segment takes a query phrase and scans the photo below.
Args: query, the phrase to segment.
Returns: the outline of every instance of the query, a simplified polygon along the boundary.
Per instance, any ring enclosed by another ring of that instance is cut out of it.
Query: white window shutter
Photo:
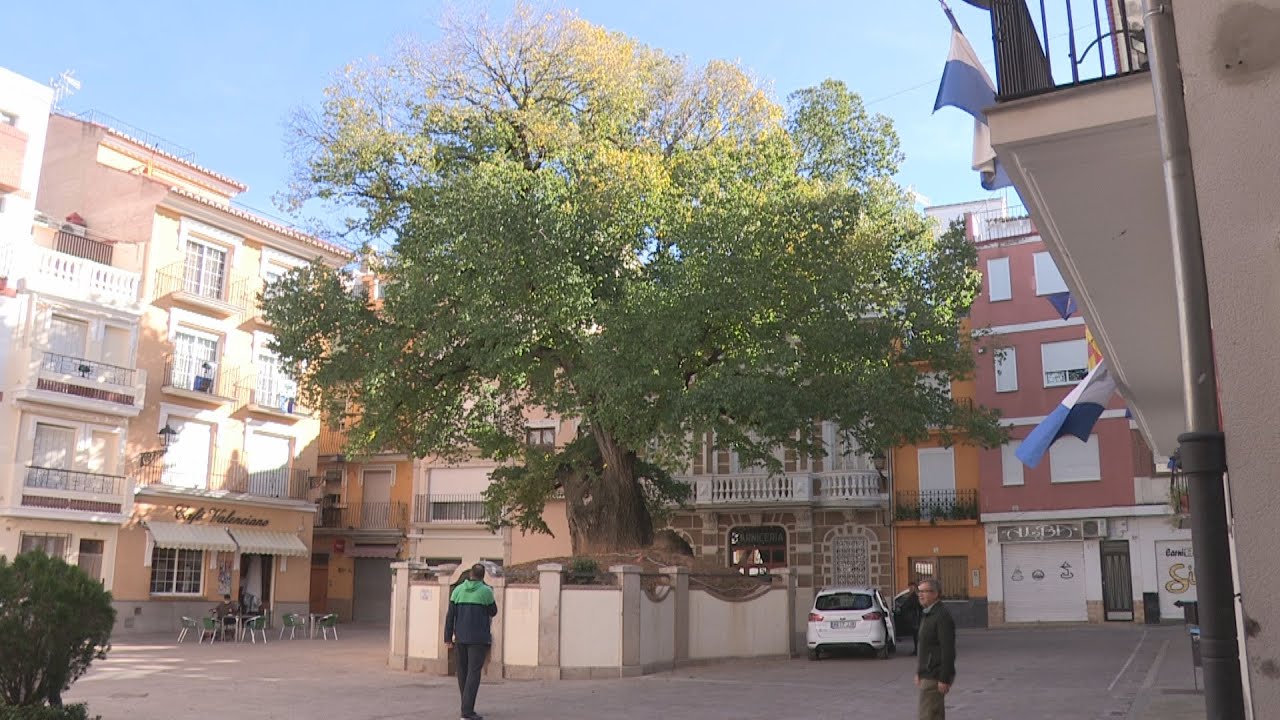
[[[1009,258],[994,258],[987,261],[987,276],[989,295],[989,301],[994,302],[1008,300],[1012,298]]]
[[[995,353],[995,372],[996,378],[995,382],[996,392],[1012,392],[1018,389],[1016,348],[1011,347],[997,349]]]

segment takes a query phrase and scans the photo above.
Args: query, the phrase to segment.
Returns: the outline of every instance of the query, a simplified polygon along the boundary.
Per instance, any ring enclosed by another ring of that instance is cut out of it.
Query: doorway
[[[312,558],[309,603],[311,613],[328,613],[327,591],[329,566],[329,555],[325,553],[313,553]]]
[[[268,614],[271,607],[273,567],[273,555],[246,554],[241,556],[239,593],[239,600],[242,608],[251,613],[262,612]]]
[[[1134,621],[1134,610],[1129,545],[1127,539],[1101,542],[1102,584],[1104,607],[1104,616],[1106,621]]]

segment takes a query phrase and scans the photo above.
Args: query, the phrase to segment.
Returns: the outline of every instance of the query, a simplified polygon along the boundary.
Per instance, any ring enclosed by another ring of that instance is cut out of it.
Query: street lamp
[[[152,464],[166,453],[171,444],[172,440],[178,433],[167,422],[164,426],[158,433],[161,439],[162,447],[158,450],[143,452],[139,457],[139,463],[141,467],[146,467]]]
[[[884,472],[887,466],[887,458],[886,453],[882,450],[877,450],[871,457],[872,464],[878,475],[880,480],[882,492],[887,484],[887,478]]]

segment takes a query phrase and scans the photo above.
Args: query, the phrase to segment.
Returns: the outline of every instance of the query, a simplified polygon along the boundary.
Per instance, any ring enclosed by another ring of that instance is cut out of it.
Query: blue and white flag
[[[1063,320],[1069,319],[1078,309],[1077,305],[1070,291],[1063,291],[1065,292],[1053,293],[1045,296],[1048,301],[1056,310]]]
[[[1028,467],[1036,467],[1052,444],[1068,434],[1087,442],[1093,428],[1117,387],[1104,358],[1066,397],[1021,443],[1015,454]]]
[[[990,142],[990,133],[984,110],[995,103],[995,88],[987,72],[960,28],[950,9],[944,3],[943,8],[952,26],[951,46],[935,102],[934,112],[947,105],[963,110],[974,118],[974,144],[972,168],[980,173],[981,183],[985,190],[994,190],[1010,186],[1011,182],[1001,166]]]

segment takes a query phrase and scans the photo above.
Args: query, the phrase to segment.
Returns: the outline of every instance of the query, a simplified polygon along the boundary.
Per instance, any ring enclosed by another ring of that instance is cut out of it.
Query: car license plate
[[[831,629],[844,629],[856,627],[857,621],[853,620],[838,620],[830,622]]]

